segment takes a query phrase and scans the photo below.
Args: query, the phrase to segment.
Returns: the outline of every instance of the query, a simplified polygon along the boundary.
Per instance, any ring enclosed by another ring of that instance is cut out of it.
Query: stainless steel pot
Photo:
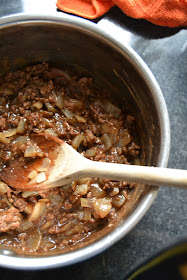
[[[2,73],[12,69],[18,69],[30,64],[46,61],[59,67],[63,65],[72,66],[79,71],[84,72],[85,69],[93,75],[97,83],[107,88],[113,93],[113,97],[119,99],[123,107],[124,101],[128,103],[130,108],[136,116],[143,159],[145,164],[166,167],[169,155],[170,141],[170,130],[168,114],[165,102],[160,89],[150,70],[143,61],[131,48],[120,43],[100,29],[94,24],[86,20],[71,16],[63,19],[57,16],[34,16],[18,15],[5,18],[0,20],[0,72]],[[103,251],[123,237],[136,225],[147,211],[154,200],[158,191],[158,187],[139,185],[132,194],[131,198],[121,211],[120,218],[113,228],[106,228],[93,235],[78,246],[68,252],[57,255],[33,257],[20,255],[8,250],[0,250],[0,265],[8,268],[25,269],[42,269],[69,265],[89,258]]]

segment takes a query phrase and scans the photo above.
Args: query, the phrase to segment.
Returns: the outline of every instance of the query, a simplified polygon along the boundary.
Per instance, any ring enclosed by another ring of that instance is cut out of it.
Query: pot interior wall
[[[122,53],[110,42],[106,43],[106,39],[87,30],[83,31],[80,27],[66,24],[66,25],[55,23],[43,23],[35,21],[31,23],[24,23],[12,24],[10,27],[2,26],[0,30],[0,70],[1,74],[8,71],[20,69],[26,66],[44,61],[48,62],[58,67],[71,66],[76,70],[83,72],[87,71],[91,73],[98,85],[106,88],[111,92],[114,99],[118,101],[122,107],[124,103],[128,103],[128,107],[136,117],[142,156],[144,165],[156,165],[160,149],[160,140],[161,136],[159,120],[157,109],[151,90],[145,82],[142,75],[135,64],[126,53]],[[139,186],[132,196],[131,202],[122,211],[123,218],[120,222],[134,209],[138,200],[144,191],[143,187]],[[106,234],[106,230],[101,232],[94,238],[100,238],[102,234]]]

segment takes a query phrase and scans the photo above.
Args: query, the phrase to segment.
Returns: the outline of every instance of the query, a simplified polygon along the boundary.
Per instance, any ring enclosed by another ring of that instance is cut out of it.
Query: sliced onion
[[[82,123],[86,123],[86,119],[83,117],[78,115],[74,115],[75,119],[76,118],[78,122]]]
[[[75,190],[75,189],[77,185],[77,181],[73,181],[71,184],[72,189]]]
[[[0,142],[4,143],[5,144],[9,144],[10,143],[10,139],[6,138],[4,134],[5,133],[0,133]]]
[[[91,181],[91,178],[82,178],[78,180],[78,183],[81,184],[87,183],[87,182]]]
[[[53,194],[52,196],[51,194],[49,198],[53,205],[55,205],[59,207],[61,207],[65,199],[65,197],[59,194]]]
[[[56,97],[55,105],[59,108],[62,109],[64,105],[64,100],[62,95],[60,94],[59,93]]]
[[[13,136],[17,134],[17,130],[18,129],[15,128],[11,129],[7,131],[3,132],[4,136],[8,138]]]
[[[33,145],[34,146],[27,146],[24,153],[24,157],[35,157],[37,152],[37,146]]]
[[[76,234],[84,232],[84,228],[82,224],[80,223],[79,223],[75,225],[65,232],[67,233],[66,234],[67,236]]]
[[[112,205],[115,207],[119,208],[120,207],[125,203],[126,199],[122,194],[120,194],[112,198]]]
[[[114,187],[111,193],[109,194],[112,196],[114,196],[118,194],[119,192],[119,188],[118,187]]]
[[[40,229],[43,231],[44,230],[48,228],[52,225],[52,221],[50,220],[49,220],[47,222],[42,225]],[[54,245],[53,246],[54,248]]]
[[[67,224],[62,224],[64,225],[60,227],[60,231],[61,233],[67,231],[70,227],[70,222],[65,223]]]
[[[114,144],[118,141],[119,137],[119,136],[114,134],[110,134],[110,139],[111,137],[112,144]]]
[[[71,184],[67,184],[67,185],[62,186],[62,188],[65,193],[70,191],[72,189],[72,185]]]
[[[87,149],[85,155],[87,156],[85,157],[91,158],[89,157],[94,157],[96,154],[97,153],[95,149]]]
[[[119,135],[121,138],[127,135],[128,133],[129,135],[129,133],[128,129],[120,129],[119,134]]]
[[[72,146],[76,149],[80,146],[81,142],[84,140],[85,136],[81,134],[80,134],[76,136],[75,137],[72,142]]]
[[[39,183],[46,181],[46,177],[45,172],[40,172],[36,177],[36,182]]]
[[[112,207],[112,204],[110,199],[105,198],[102,198],[98,199],[95,201],[93,207],[94,205],[94,209],[98,215],[102,218],[104,218],[110,211]]]
[[[37,167],[37,170],[41,172],[42,171],[47,171],[51,164],[51,160],[48,158],[44,158],[43,162],[42,162],[41,166]]]
[[[86,226],[87,230],[92,231],[96,229],[101,223],[101,221],[99,219],[95,221],[93,222],[95,223],[91,222],[87,222]]]
[[[45,130],[45,132],[56,137],[58,137],[58,135],[53,129],[49,128]]]
[[[105,111],[110,114],[112,114],[117,118],[120,116],[121,112],[121,110],[117,107],[107,100],[106,101],[104,105]]]
[[[5,201],[9,207],[14,207],[12,203],[8,200],[7,196],[4,194],[3,197]]]
[[[74,117],[74,114],[68,110],[67,109],[63,109],[61,110],[62,112],[65,116],[66,117],[68,118],[66,119],[70,119]]]
[[[24,219],[21,224],[21,231],[24,232],[32,228],[33,227],[33,223],[29,221],[26,219]]]
[[[34,179],[38,174],[39,173],[35,170],[31,171],[28,175],[29,179]]]
[[[81,218],[86,221],[90,220],[91,218],[91,213],[92,213],[90,209],[85,209]]]
[[[30,203],[28,203],[24,208],[24,212],[28,214],[29,215],[31,215],[33,211],[33,207],[34,208],[32,204]]]
[[[18,147],[24,144],[26,144],[27,140],[28,142],[28,137],[26,136],[17,136],[19,137],[15,139],[14,144],[18,146]]]
[[[110,149],[112,145],[112,142],[110,136],[107,134],[103,134],[101,138],[101,141],[104,145],[106,150]]]
[[[3,182],[0,181],[0,194],[4,194],[7,193],[7,189],[8,185]]]
[[[42,241],[41,246],[47,248],[49,250],[56,247],[55,242],[52,238],[49,237],[44,239],[43,237]],[[42,228],[41,226],[41,230],[45,230]],[[46,222],[46,225],[48,222],[50,221]]]
[[[36,203],[34,207],[33,211],[29,219],[29,221],[33,222],[34,221],[35,221],[41,217],[44,212],[46,208],[46,203],[42,201],[40,201]]]
[[[84,207],[93,208],[93,200],[86,198],[81,198],[81,206]]]
[[[24,157],[37,157],[35,156],[43,157],[43,155],[44,155],[42,151],[38,146],[34,144],[35,145],[30,146],[32,145],[26,147],[24,154]]]
[[[29,185],[36,184],[36,177],[35,177],[29,181],[28,184]]]
[[[40,101],[36,101],[38,102],[34,102],[32,106],[38,109],[41,109],[43,107],[43,103]]]
[[[85,209],[82,211],[78,211],[73,213],[73,215],[74,217],[79,219],[81,221],[89,221],[91,218],[91,213],[92,213],[91,209]]]
[[[50,120],[46,118],[42,117],[42,122],[49,127],[51,127],[51,120]]]
[[[106,196],[106,194],[104,190],[98,185],[100,184],[95,183],[93,184],[91,184],[90,189],[91,193],[97,198],[102,198]]]
[[[122,138],[119,140],[117,145],[121,148],[122,148],[130,143],[132,139],[131,138],[130,134],[129,133],[127,134]]]
[[[55,113],[56,111],[56,110],[52,105],[51,103],[47,102],[46,101],[45,105],[48,111],[51,112]]]
[[[107,123],[103,123],[101,126],[101,134],[103,134],[107,133],[117,135],[118,133],[118,128],[117,128],[114,126],[110,125]]]
[[[38,195],[38,191],[24,191],[26,192],[22,192],[22,196],[23,198],[27,198],[31,196],[37,196]]]
[[[27,233],[28,239],[27,238],[27,243],[28,247],[34,251],[36,251],[40,248],[43,236],[42,232],[38,229],[34,228],[36,229],[34,229]]]
[[[20,119],[19,124],[18,122],[17,133],[22,134],[23,134],[25,130],[25,126],[26,120],[24,119]]]
[[[47,203],[51,200],[48,198],[43,198],[39,200],[41,201],[39,202]]]
[[[76,109],[80,109],[84,107],[84,106],[83,102],[77,99],[73,99],[71,98],[70,100],[72,104],[73,102],[73,106],[74,110]]]
[[[82,185],[77,185],[75,191],[72,193],[75,195],[83,195],[87,194],[88,190],[88,184],[80,184]]]

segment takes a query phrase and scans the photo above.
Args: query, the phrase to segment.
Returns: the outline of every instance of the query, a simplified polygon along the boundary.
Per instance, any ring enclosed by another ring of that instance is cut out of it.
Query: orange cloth
[[[101,16],[107,12],[112,6],[117,5],[127,16],[139,19],[145,19],[155,24],[163,26],[174,27],[183,26],[187,26],[187,0],[57,0],[57,7],[62,11],[78,15],[79,16],[91,19],[94,19]]]

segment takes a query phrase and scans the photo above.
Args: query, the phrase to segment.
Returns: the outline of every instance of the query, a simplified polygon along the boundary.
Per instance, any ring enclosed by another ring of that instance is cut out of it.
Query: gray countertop
[[[159,83],[167,104],[171,126],[171,149],[169,163],[169,167],[183,169],[187,169],[187,30],[183,28],[173,28],[159,27],[143,20],[135,20],[130,18],[125,15],[115,6],[103,17],[95,21],[100,27],[115,35],[118,39],[130,45],[144,60],[150,68]],[[9,270],[4,268],[0,269],[1,280],[5,280],[13,278],[20,279],[39,279],[43,278],[48,279],[55,278],[60,276],[64,279],[94,279],[111,280],[116,279],[120,280],[126,278],[127,273],[140,263],[171,243],[179,240],[187,235],[187,196],[185,190],[163,187],[161,187],[157,197],[149,210],[144,217],[134,229],[126,236],[106,251],[95,257],[81,263],[64,268],[55,269],[47,271],[39,271],[25,272]],[[57,13],[54,0],[35,0],[31,1],[27,0],[1,0],[0,5],[0,17],[15,13],[25,12],[34,13]],[[67,15],[61,12],[58,12],[62,17]]]

